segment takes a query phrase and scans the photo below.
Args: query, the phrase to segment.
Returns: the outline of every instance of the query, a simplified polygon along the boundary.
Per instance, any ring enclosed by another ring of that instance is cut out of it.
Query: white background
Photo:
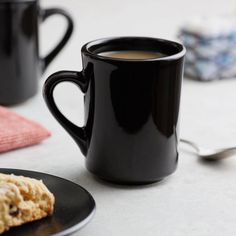
[[[40,88],[38,95],[25,103],[11,108],[19,113],[39,122],[49,129],[53,133],[52,137],[40,145],[11,152],[0,155],[0,166],[20,168],[41,171],[58,175],[76,182],[86,188],[95,198],[97,205],[96,215],[88,225],[76,234],[82,236],[119,236],[123,235],[148,236],[182,236],[186,235],[197,236],[230,236],[236,235],[236,157],[217,163],[204,163],[191,153],[181,149],[179,165],[177,172],[163,182],[149,186],[137,187],[126,187],[109,185],[94,179],[86,170],[84,166],[84,158],[75,144],[66,132],[61,128],[48,111],[43,101]],[[81,70],[81,62],[80,49],[83,44],[94,39],[110,36],[134,35],[158,37],[176,39],[177,28],[193,16],[204,15],[212,16],[236,14],[236,0],[195,0],[129,0],[125,1],[103,0],[45,0],[41,2],[42,7],[61,7],[70,12],[75,21],[75,30],[71,40],[63,51],[51,65],[44,75],[40,83],[40,87],[46,77],[57,70]],[[184,79],[181,109],[181,136],[195,141],[199,144],[209,147],[219,147],[236,144],[236,78],[230,80],[202,83]],[[56,90],[56,96],[59,106],[71,120],[78,124],[83,124],[83,96],[76,87],[70,84],[62,84]],[[55,43],[63,32],[66,24],[61,17],[53,17],[40,28],[41,51],[44,55]]]

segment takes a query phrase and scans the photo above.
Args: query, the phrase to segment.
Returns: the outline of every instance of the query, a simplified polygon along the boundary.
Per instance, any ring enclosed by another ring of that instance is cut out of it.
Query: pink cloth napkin
[[[39,124],[33,121],[27,119],[5,108],[0,106],[0,153],[5,152],[10,150],[24,147],[32,145],[39,143],[51,135],[49,131]]]

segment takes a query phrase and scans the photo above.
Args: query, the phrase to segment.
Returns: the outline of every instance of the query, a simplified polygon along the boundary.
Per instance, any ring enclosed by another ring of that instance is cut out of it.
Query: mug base
[[[93,173],[90,171],[89,171],[93,176],[96,180],[101,181],[105,183],[111,184],[122,185],[131,185],[135,186],[144,185],[148,185],[160,182],[164,180],[166,178],[160,178],[155,180],[151,180],[139,181],[141,180],[135,181],[123,180],[113,179],[102,176],[98,176],[98,175]]]
[[[120,175],[122,176],[112,176],[101,173],[101,171],[97,171],[97,169],[91,168],[87,161],[86,164],[86,168],[90,174],[91,173],[95,178],[95,179],[109,183],[111,183],[119,185],[127,185],[132,186],[144,185],[148,185],[156,183],[161,182],[166,179],[170,176],[176,171],[177,167],[177,163],[170,169],[163,174],[158,176],[140,176],[136,176],[136,179],[133,175],[132,177],[126,176],[127,177]]]
[[[118,185],[131,185],[136,186],[145,185],[149,185],[161,182],[163,179],[164,181],[164,178],[152,181],[136,181],[138,182],[134,181],[136,182],[130,181],[121,181],[111,180],[103,178],[102,178],[98,177],[105,182],[107,182]]]

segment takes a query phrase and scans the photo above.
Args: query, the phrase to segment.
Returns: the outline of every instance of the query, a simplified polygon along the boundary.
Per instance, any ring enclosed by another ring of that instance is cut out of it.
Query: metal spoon
[[[232,147],[216,149],[208,149],[200,147],[198,145],[191,141],[184,139],[180,139],[181,142],[189,145],[195,149],[197,155],[201,158],[208,160],[216,161],[219,160],[224,159],[236,154],[236,147]]]

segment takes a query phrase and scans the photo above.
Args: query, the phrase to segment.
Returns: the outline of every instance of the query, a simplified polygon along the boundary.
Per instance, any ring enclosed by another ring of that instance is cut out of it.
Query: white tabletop
[[[0,155],[0,167],[7,167],[27,169],[51,173],[71,180],[83,186],[93,195],[97,204],[97,211],[95,216],[89,224],[75,235],[85,236],[124,236],[128,235],[143,236],[173,236],[207,236],[236,235],[236,157],[217,163],[204,163],[191,153],[180,149],[180,159],[177,171],[163,182],[149,186],[131,187],[114,186],[95,180],[86,170],[84,164],[84,158],[76,145],[66,132],[54,119],[44,104],[40,89],[38,95],[25,103],[11,108],[15,111],[39,122],[49,129],[53,133],[52,137],[41,144],[32,147],[6,153]],[[125,1],[105,0],[44,0],[41,5],[45,7],[58,6],[65,8],[70,12],[76,21],[74,34],[70,42],[45,73],[40,83],[40,87],[47,76],[58,70],[81,70],[81,63],[80,48],[86,42],[94,39],[108,36],[129,35],[137,35],[159,37],[174,39],[179,26],[193,15],[213,15],[232,14],[236,13],[235,0],[199,1],[180,0],[176,1],[166,0],[129,0]],[[211,147],[221,147],[231,145],[236,145],[236,79],[204,83],[184,79],[181,109],[181,136],[195,141],[200,145]],[[61,108],[68,117],[77,124],[83,124],[83,96],[76,87],[70,84],[62,84],[56,90],[56,98]],[[45,23],[41,31],[41,51],[44,53],[52,47],[63,31],[65,25],[63,19],[55,17]]]

